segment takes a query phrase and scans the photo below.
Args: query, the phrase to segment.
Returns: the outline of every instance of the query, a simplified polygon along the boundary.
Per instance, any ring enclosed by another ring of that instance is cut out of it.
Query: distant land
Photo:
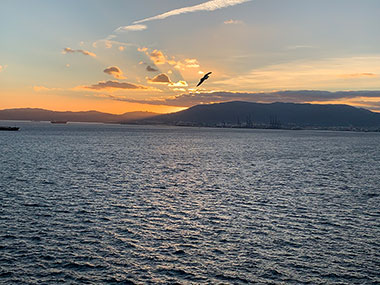
[[[380,130],[380,114],[368,110],[347,105],[317,104],[281,103],[256,103],[236,101],[232,102],[202,105],[197,105],[185,110],[174,113],[161,115],[142,120],[142,122],[176,125],[199,126],[265,128],[275,128],[296,129],[300,128],[311,129],[361,130]]]
[[[20,109],[10,109],[0,110],[0,120],[19,120],[42,121],[53,121],[51,120],[60,121],[83,122],[94,122],[113,123],[132,122],[152,117],[158,115],[157,113],[145,112],[129,112],[119,115],[99,112],[97,111],[72,112],[68,111],[64,112],[53,111],[41,109],[31,108],[22,108]]]
[[[94,111],[76,112],[59,112],[40,109],[12,109],[0,110],[0,120],[21,120],[42,121],[61,120],[75,122],[93,122],[139,124],[158,124],[184,126],[213,127],[256,128],[285,129],[324,129],[339,130],[380,131],[380,114],[368,110],[347,105],[284,103],[256,103],[236,101],[222,103],[198,105],[179,112],[167,114],[159,114],[147,112],[131,112],[119,115]]]

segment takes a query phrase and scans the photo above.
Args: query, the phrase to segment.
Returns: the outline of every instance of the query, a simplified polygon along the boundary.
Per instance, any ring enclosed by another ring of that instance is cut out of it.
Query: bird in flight
[[[213,72],[209,72],[205,74],[200,80],[196,87],[200,86],[205,80],[209,78],[209,75]]]

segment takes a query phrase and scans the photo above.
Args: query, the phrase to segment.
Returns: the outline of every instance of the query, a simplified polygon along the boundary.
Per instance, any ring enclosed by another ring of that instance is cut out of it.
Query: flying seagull
[[[196,87],[200,86],[205,80],[209,78],[209,75],[213,72],[209,72],[205,74],[200,80]]]

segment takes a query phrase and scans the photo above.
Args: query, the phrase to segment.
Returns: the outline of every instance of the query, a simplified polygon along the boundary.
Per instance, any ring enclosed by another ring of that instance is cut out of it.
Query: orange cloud
[[[187,87],[188,85],[189,84],[185,81],[181,81],[181,80],[175,83],[171,83],[167,86],[174,87]]]
[[[123,73],[119,67],[115,66],[110,66],[112,67],[105,68],[103,72],[112,76],[118,79],[125,79],[125,76],[124,78]]]
[[[189,86],[188,85],[186,81],[181,80],[177,82],[172,82],[168,76],[166,74],[162,73],[152,78],[153,79],[148,78],[148,82],[150,83],[161,84],[165,84],[169,87],[172,87],[176,89],[181,88]]]
[[[137,49],[138,51],[146,54],[155,65],[159,65],[168,64],[179,70],[184,70],[187,68],[197,68],[201,67],[197,59],[189,58],[184,59],[183,61],[177,60],[173,57],[169,57],[165,55],[162,51],[156,49],[149,53],[148,48],[144,47],[143,48],[139,48]]]
[[[144,47],[140,48],[138,48],[136,49],[140,52],[147,52],[148,50],[148,48]]]
[[[96,54],[85,50],[80,49],[76,50],[69,48],[64,48],[63,51],[64,54],[71,53],[80,53],[84,55],[87,55],[92,57],[96,57]]]
[[[163,64],[166,62],[166,59],[164,55],[161,51],[154,49],[156,50],[154,50],[149,54],[150,58],[154,63],[158,65]]]
[[[196,68],[200,67],[200,66],[197,60],[195,59],[185,59],[185,66],[189,68]]]

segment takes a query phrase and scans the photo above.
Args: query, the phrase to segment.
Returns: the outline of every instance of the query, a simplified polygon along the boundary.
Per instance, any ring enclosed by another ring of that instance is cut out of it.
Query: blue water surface
[[[54,125],[44,122],[1,122],[0,125],[17,125],[22,128],[17,132],[0,132],[0,282],[6,284],[147,284],[249,284],[262,283],[285,284],[380,284],[380,133],[192,128],[180,127],[115,125],[69,123],[65,125]]]

